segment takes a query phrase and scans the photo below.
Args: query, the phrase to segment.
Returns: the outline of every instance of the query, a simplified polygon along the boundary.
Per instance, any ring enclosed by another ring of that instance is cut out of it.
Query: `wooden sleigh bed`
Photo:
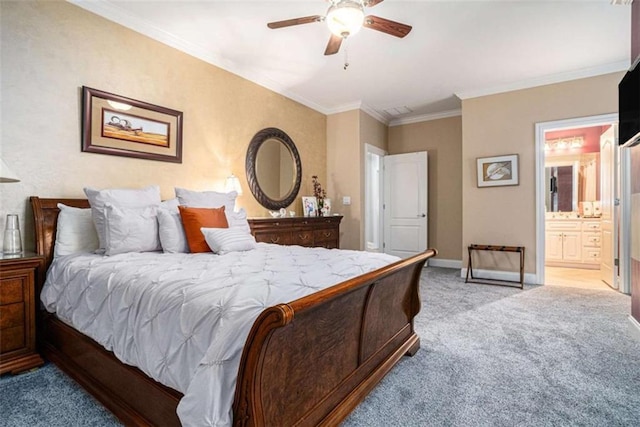
[[[238,375],[233,406],[234,426],[293,426],[338,425],[404,355],[413,355],[419,348],[419,338],[414,330],[413,321],[420,309],[419,278],[426,260],[438,253],[433,248],[423,253],[379,269],[286,304],[281,304],[264,310],[254,323],[244,348]],[[149,425],[166,426],[181,425],[175,410],[182,394],[155,381],[134,367],[123,364],[111,353],[91,339],[57,319],[55,315],[41,311],[38,321],[39,351],[79,383],[117,416],[125,425]],[[31,196],[35,225],[37,253],[45,257],[45,267],[41,273],[37,291],[39,296],[47,268],[52,263],[59,203],[76,207],[89,207],[88,201],[81,199],[45,199]]]

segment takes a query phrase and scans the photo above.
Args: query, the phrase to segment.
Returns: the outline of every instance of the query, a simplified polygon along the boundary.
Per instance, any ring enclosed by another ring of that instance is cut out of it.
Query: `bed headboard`
[[[47,271],[52,261],[53,257],[58,215],[60,211],[56,204],[61,203],[71,207],[85,208],[90,208],[88,200],[84,199],[66,199],[40,198],[33,195],[30,199],[34,217],[36,244],[36,253],[45,257],[45,272]]]

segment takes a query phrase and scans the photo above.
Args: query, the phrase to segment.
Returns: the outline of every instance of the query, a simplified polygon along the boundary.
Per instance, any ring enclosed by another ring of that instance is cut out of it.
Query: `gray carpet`
[[[421,350],[413,357],[404,359],[345,421],[344,427],[365,426],[640,426],[640,341],[632,333],[627,317],[630,310],[630,297],[611,291],[599,291],[570,288],[526,286],[524,291],[513,288],[466,284],[459,277],[459,270],[428,268],[423,275],[422,291],[423,308],[415,324],[421,339]],[[114,418],[53,366],[48,365],[36,371],[18,376],[5,376],[0,379],[0,426],[118,426]]]

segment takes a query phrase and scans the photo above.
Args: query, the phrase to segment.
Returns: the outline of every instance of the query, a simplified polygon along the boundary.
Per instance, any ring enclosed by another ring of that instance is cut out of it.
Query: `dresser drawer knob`
[[[324,232],[323,235],[324,233],[324,237],[329,238],[327,237],[331,237],[333,233],[331,232]]]
[[[272,243],[276,243],[280,240],[280,236],[276,236],[278,237],[271,237],[271,239],[270,239]]]

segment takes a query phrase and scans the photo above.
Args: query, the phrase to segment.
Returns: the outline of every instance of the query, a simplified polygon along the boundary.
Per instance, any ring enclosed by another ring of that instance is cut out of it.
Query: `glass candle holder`
[[[18,215],[14,214],[8,214],[6,218],[6,223],[4,235],[3,246],[3,254],[20,254],[22,251],[21,235],[19,225],[19,220]]]

